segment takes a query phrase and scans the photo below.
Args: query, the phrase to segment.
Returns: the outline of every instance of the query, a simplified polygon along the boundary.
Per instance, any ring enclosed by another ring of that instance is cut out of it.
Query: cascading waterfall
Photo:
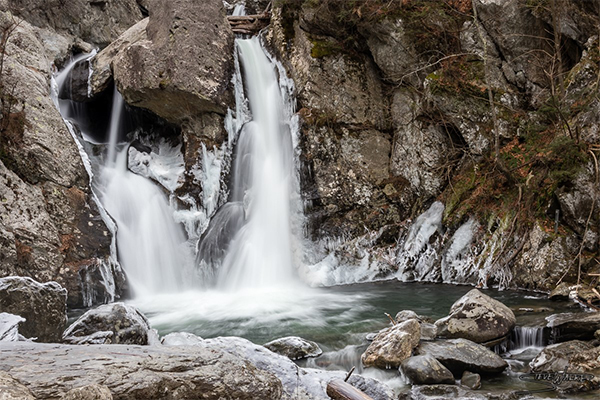
[[[128,169],[129,143],[120,143],[124,138],[122,119],[124,104],[122,97],[115,87],[109,129],[106,135],[106,155],[103,159],[84,153],[85,143],[79,143],[79,138],[74,135],[86,164],[90,177],[94,177],[91,183],[101,209],[109,214],[104,219],[116,238],[113,257],[115,264],[117,257],[127,274],[129,285],[135,295],[148,295],[163,292],[171,292],[194,285],[193,260],[191,252],[181,229],[173,220],[173,211],[164,192],[151,180],[133,173]],[[77,56],[55,80],[54,99],[68,125],[73,121],[79,125],[83,139],[89,142],[95,142],[84,130],[85,125],[84,121],[89,117],[80,103],[59,98],[70,72],[76,64],[86,58],[91,58],[94,54]],[[94,176],[92,164],[95,164],[96,175]]]
[[[223,206],[215,216],[199,247],[200,267],[215,270],[217,288],[227,290],[253,289],[286,285],[294,283],[294,247],[298,241],[293,237],[294,214],[300,207],[295,203],[300,199],[295,167],[294,150],[290,117],[293,112],[293,102],[284,102],[274,64],[265,53],[257,36],[251,39],[236,39],[236,47],[240,62],[243,66],[245,87],[252,119],[242,127],[236,146],[236,155],[232,172],[231,194],[228,203]]]

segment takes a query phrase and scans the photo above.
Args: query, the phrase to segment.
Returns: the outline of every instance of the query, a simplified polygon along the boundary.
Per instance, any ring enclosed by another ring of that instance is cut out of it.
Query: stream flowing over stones
[[[535,398],[542,373],[580,374],[552,385],[551,390],[574,399],[596,398],[600,384],[600,129],[600,3],[565,0],[422,0],[345,2],[333,0],[144,0],[84,1],[5,0],[0,5],[0,398],[135,398],[328,399],[327,383],[355,370],[347,382],[374,399],[482,398],[487,399]]]

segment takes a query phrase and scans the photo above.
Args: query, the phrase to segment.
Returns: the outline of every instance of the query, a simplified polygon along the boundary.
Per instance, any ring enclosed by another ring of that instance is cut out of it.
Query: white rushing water
[[[294,202],[300,199],[296,175],[291,122],[293,103],[284,102],[275,64],[270,60],[261,45],[258,36],[251,39],[237,39],[236,45],[240,62],[243,66],[245,86],[251,117],[242,127],[237,140],[235,158],[232,172],[229,202],[222,207],[214,218],[199,246],[200,266],[214,273],[217,288],[232,291],[290,285],[294,283],[295,260],[294,251],[295,242],[293,224],[293,211],[299,208]]]

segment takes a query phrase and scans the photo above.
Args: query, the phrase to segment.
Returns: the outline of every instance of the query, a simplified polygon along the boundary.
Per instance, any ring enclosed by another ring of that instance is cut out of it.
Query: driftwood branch
[[[363,392],[349,384],[340,379],[334,379],[328,383],[327,388],[327,394],[331,399],[336,400],[374,400],[369,396]]]

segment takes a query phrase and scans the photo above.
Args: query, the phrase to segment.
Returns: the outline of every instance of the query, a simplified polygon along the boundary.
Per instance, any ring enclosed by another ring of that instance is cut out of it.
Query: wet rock
[[[587,313],[568,313],[556,314],[546,317],[548,327],[552,329],[551,334],[555,341],[562,342],[572,340],[590,340],[594,338],[594,334],[596,330],[600,329],[600,312],[591,312]]]
[[[105,1],[70,0],[66,8],[59,2],[52,4],[45,0],[8,0],[4,2],[5,6],[30,23],[36,26],[49,29],[79,38],[102,47],[106,46],[128,28],[143,17],[135,0]]]
[[[364,365],[368,367],[374,366],[383,369],[400,366],[401,362],[411,356],[414,348],[419,344],[420,336],[420,326],[417,320],[412,319],[380,331],[366,350],[361,359]]]
[[[108,387],[104,385],[95,384],[91,384],[82,387],[73,389],[66,393],[60,400],[112,400],[113,397]]]
[[[22,336],[18,332],[20,323],[25,322],[25,319],[17,315],[1,312],[0,315],[0,341],[16,341],[20,340]]]
[[[467,386],[467,387],[471,389],[476,389],[474,390],[481,388],[481,378],[479,374],[474,373],[467,371],[466,371],[462,374],[461,381],[461,385]]]
[[[519,75],[523,77],[515,79],[516,84],[526,85],[526,80],[533,82],[540,87],[546,84],[546,77],[538,66],[542,62],[549,62],[549,59],[540,58],[530,53],[546,48],[551,52],[550,45],[544,42],[548,36],[547,27],[545,22],[535,17],[519,0],[495,1],[477,0],[475,3],[484,29],[491,38],[514,75]]]
[[[3,371],[0,371],[0,399],[5,400],[34,400],[36,399],[28,388],[23,385],[13,378],[7,373]]]
[[[419,355],[431,355],[449,369],[458,379],[462,374],[466,370],[482,374],[493,374],[500,373],[506,369],[509,364],[486,347],[465,339],[452,339],[433,342],[423,342],[417,347],[416,352]]]
[[[554,380],[558,390],[562,392],[574,392],[595,390],[600,388],[600,378],[597,374],[600,370],[600,347],[594,348],[590,343],[574,340],[568,342],[551,345],[547,347],[535,358],[529,364],[532,373],[544,373],[557,374],[555,378],[549,376],[546,378]],[[564,372],[574,374],[586,374],[583,379],[561,379],[559,374]]]
[[[103,305],[88,311],[75,321],[63,334],[63,342],[73,344],[132,344],[145,345],[149,344],[149,336],[150,326],[145,316],[132,306],[120,302],[111,304]]]
[[[415,319],[420,323],[426,322],[427,323],[434,322],[432,318],[426,316],[422,316],[415,313],[414,311],[410,310],[402,310],[396,314],[395,318],[394,318],[397,323],[401,323],[406,321],[410,319]]]
[[[322,351],[317,343],[295,336],[291,336],[274,340],[265,344],[264,347],[278,354],[280,354],[294,360],[311,357],[316,357],[322,354]]]
[[[213,112],[224,115],[228,107],[232,106],[233,97],[231,93],[230,83],[232,68],[233,34],[226,19],[223,4],[220,0],[213,0],[200,3],[192,0],[177,0],[166,2],[154,2],[150,10],[149,20],[146,28],[147,38],[135,42],[123,48],[112,61],[113,76],[119,90],[130,105],[147,109],[170,122],[180,124],[194,115]],[[143,33],[141,27],[132,28],[138,32]]]
[[[20,332],[24,337],[35,338],[41,342],[56,342],[60,341],[62,331],[65,329],[67,321],[66,308],[67,291],[56,282],[40,283],[28,277],[9,277],[0,279],[0,310],[21,316],[26,320],[22,325]]]
[[[437,327],[430,322],[434,322],[430,317],[417,315],[414,311],[410,310],[404,310],[397,313],[394,320],[398,323],[404,322],[410,319],[416,319],[419,323],[421,327],[421,340],[434,340],[437,335]]]
[[[438,336],[449,338],[464,338],[478,343],[487,342],[507,335],[516,323],[516,319],[512,310],[500,302],[482,293],[474,288],[452,305],[449,316],[436,321],[436,325],[438,329]]]
[[[281,381],[283,388],[282,400],[293,400],[298,398],[316,400],[328,400],[330,396],[326,395],[326,383],[333,379],[344,379],[347,373],[340,371],[330,371],[307,368],[300,368],[288,358],[272,352],[261,346],[252,343],[245,339],[232,337],[220,337],[213,339],[207,339],[205,343],[232,354],[237,358],[247,360],[259,369],[273,374]],[[386,385],[374,379],[364,377],[353,373],[348,382],[368,395],[375,399],[390,400],[396,398],[392,390]]]
[[[175,332],[167,335],[162,338],[161,341],[162,344],[167,346],[188,345],[195,345],[200,343],[204,340],[200,337],[191,333],[183,332]]]
[[[483,394],[477,393],[459,386],[453,385],[424,385],[422,386],[415,386],[408,392],[400,395],[398,399],[401,400],[443,400],[450,399],[473,400],[488,400],[487,396]]]
[[[557,372],[566,370],[564,368],[571,370],[571,359],[574,355],[579,354],[592,349],[593,346],[585,342],[577,340],[551,345],[543,349],[529,364],[532,372],[547,371],[552,371]]]
[[[230,354],[214,346],[158,346],[112,345],[79,346],[67,345],[46,345],[18,342],[10,343],[0,342],[0,365],[12,376],[27,386],[38,399],[59,399],[72,389],[94,384],[107,386],[115,399],[167,399],[178,400],[200,398],[240,400],[263,399],[280,399],[282,394],[281,382],[272,374],[256,368],[247,360]]]
[[[420,356],[414,356],[407,359],[402,362],[400,367],[405,376],[410,380],[412,384],[420,385],[425,384],[454,384],[454,378],[452,373],[443,365],[433,357],[429,355],[424,355]]]
[[[569,298],[569,293],[570,295],[571,290],[570,286],[566,283],[562,282],[555,288],[550,292],[549,297],[552,300],[565,300]]]

